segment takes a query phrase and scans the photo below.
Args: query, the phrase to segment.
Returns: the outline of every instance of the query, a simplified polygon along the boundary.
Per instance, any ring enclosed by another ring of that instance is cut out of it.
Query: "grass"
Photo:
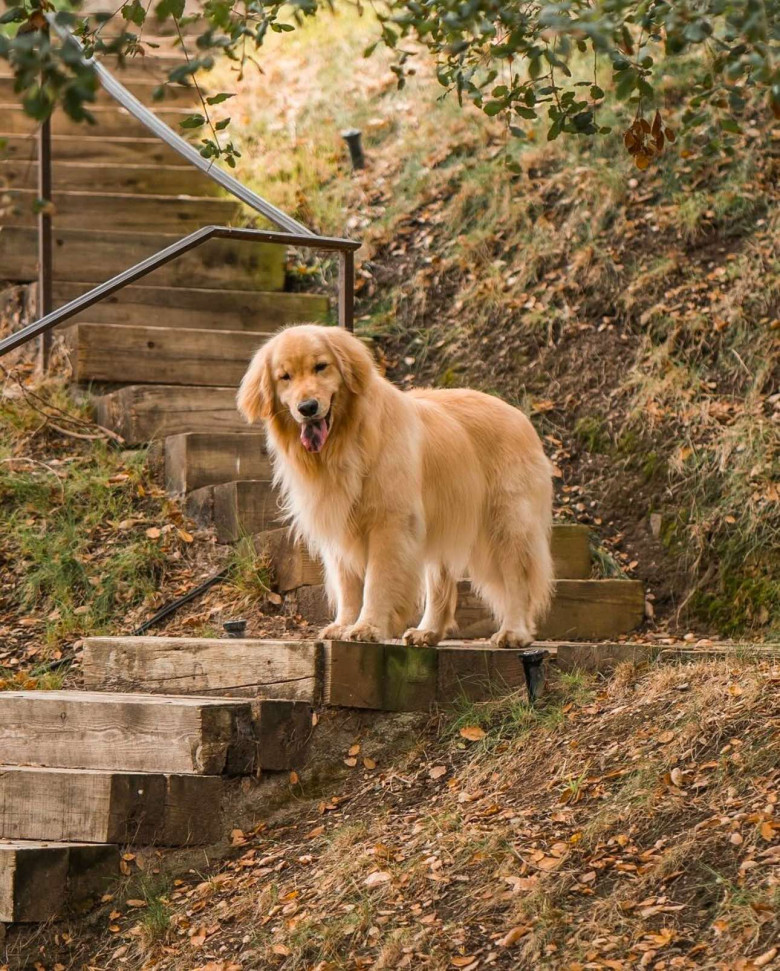
[[[0,562],[14,581],[4,594],[6,606],[19,616],[41,624],[44,643],[50,650],[80,636],[112,632],[122,627],[127,612],[154,597],[171,563],[171,556],[185,547],[184,532],[167,521],[179,514],[149,480],[143,452],[124,453],[112,441],[104,441],[89,422],[83,407],[71,400],[60,383],[51,382],[32,396],[0,397],[0,512],[4,525],[0,541]],[[87,444],[66,434],[72,427],[94,436]]]
[[[272,579],[268,557],[262,552],[258,552],[251,537],[243,536],[231,549],[227,567],[229,574],[228,583],[238,595],[252,601],[264,600],[270,594]]]

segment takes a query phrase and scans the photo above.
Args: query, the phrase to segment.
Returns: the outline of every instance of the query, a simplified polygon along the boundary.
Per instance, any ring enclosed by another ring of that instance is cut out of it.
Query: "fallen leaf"
[[[369,757],[364,757],[363,762],[364,767],[369,770],[376,769],[377,765],[376,761]]]
[[[778,953],[778,947],[773,947],[761,955],[753,959],[753,965],[757,968],[762,968],[764,967],[774,960]]]
[[[140,899],[126,899],[126,905],[130,907],[139,908],[147,906],[147,901]]]
[[[289,781],[291,785],[297,785],[299,782],[299,776],[297,772],[293,770],[290,773],[289,777]]]
[[[385,871],[373,871],[364,881],[365,886],[369,887],[373,887],[389,881],[391,880],[391,874]]]
[[[322,835],[325,831],[325,825],[320,825],[311,830],[306,836],[307,839],[313,839]]]
[[[529,926],[516,926],[510,930],[504,937],[498,940],[498,945],[504,947],[509,947],[513,945],[529,932]]]
[[[344,763],[349,767],[355,767],[357,764],[357,758],[352,757],[344,759]]]
[[[456,956],[451,959],[451,966],[459,968],[465,968],[472,964],[477,960],[476,955],[471,955],[469,956]]]
[[[146,536],[151,539],[158,539],[161,535],[161,530],[156,527],[149,527],[145,532]]]
[[[360,744],[355,744],[350,747],[348,754],[350,756],[355,756],[359,754],[361,749]]]
[[[435,780],[440,778],[446,774],[447,770],[446,766],[441,765],[437,765],[432,767],[429,771],[429,777]]]
[[[479,741],[485,738],[486,734],[485,730],[478,726],[466,726],[460,730],[459,735],[469,741]]]

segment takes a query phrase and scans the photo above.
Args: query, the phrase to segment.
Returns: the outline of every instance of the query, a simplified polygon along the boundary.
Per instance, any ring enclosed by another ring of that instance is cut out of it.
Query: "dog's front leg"
[[[325,556],[325,574],[329,600],[336,608],[335,620],[320,631],[319,636],[324,639],[341,639],[344,635],[345,630],[354,625],[360,613],[363,601],[363,578],[348,568],[341,559]]]
[[[359,641],[375,641],[400,637],[414,611],[420,593],[422,557],[422,538],[421,517],[407,515],[400,519],[387,521],[382,527],[374,529],[369,537],[368,558],[361,611],[355,623],[343,632],[344,639]]]

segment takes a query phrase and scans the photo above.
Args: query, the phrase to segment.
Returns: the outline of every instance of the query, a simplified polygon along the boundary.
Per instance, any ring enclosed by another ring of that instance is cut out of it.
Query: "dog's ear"
[[[369,350],[359,339],[342,327],[330,327],[327,332],[329,343],[346,386],[354,394],[360,394],[366,391],[372,379],[376,373],[376,366]]]
[[[256,352],[241,382],[237,395],[237,408],[248,423],[252,423],[260,419],[269,420],[274,412],[274,393],[269,350],[267,344]]]

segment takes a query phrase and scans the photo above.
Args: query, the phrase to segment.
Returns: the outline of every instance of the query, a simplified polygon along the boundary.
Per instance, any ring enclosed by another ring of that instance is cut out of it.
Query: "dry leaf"
[[[291,785],[296,785],[300,782],[299,776],[297,772],[293,770],[290,773],[289,777],[289,781]]]
[[[466,726],[460,730],[459,735],[469,741],[479,741],[485,738],[486,734],[485,730],[478,726]]]
[[[161,530],[156,527],[149,527],[145,532],[146,536],[151,539],[158,539],[161,535]]]
[[[325,831],[325,825],[320,825],[311,830],[306,836],[307,839],[313,839],[322,835]]]
[[[446,766],[441,765],[437,765],[432,767],[429,771],[429,777],[435,780],[440,778],[446,774],[447,770]]]
[[[364,757],[363,762],[364,767],[369,770],[376,769],[377,765],[376,761],[369,757]]]
[[[373,871],[364,881],[365,886],[369,887],[373,887],[389,881],[391,880],[391,874],[385,871]]]
[[[357,764],[357,758],[352,757],[344,759],[344,763],[349,767],[355,767]]]
[[[527,926],[516,926],[509,931],[506,935],[497,942],[499,946],[508,947],[512,946],[524,936],[527,934],[530,928]]]
[[[677,767],[676,767],[671,770],[670,777],[672,782],[675,786],[679,788],[683,788],[684,784],[683,775],[682,771]]]
[[[359,743],[351,746],[348,752],[348,756],[355,756],[360,753],[361,747]]]
[[[464,968],[469,966],[474,963],[477,959],[476,955],[472,955],[468,956],[459,956],[451,958],[451,966],[459,968]]]

